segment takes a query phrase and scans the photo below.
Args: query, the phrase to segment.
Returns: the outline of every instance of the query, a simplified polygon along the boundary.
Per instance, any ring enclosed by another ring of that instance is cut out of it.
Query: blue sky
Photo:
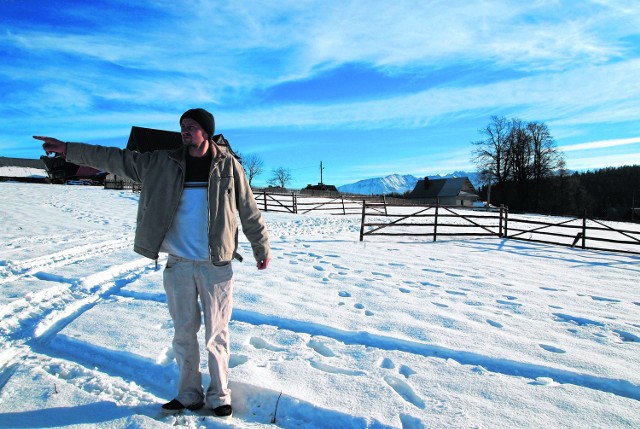
[[[478,131],[496,115],[546,123],[567,160],[567,168],[579,170],[640,163],[640,2],[636,0],[516,1],[375,1],[292,0],[272,1],[120,1],[0,0],[0,156],[36,158],[41,155],[40,145],[30,136],[44,134],[67,140],[125,147],[132,125],[178,131],[180,114],[190,107],[204,107],[215,114],[217,128],[241,154],[257,154],[265,162],[265,171],[254,184],[263,185],[277,166],[291,169],[293,188],[320,181],[319,164],[324,162],[324,182],[339,185],[395,173],[420,176],[474,169],[471,159],[472,142],[482,138]]]

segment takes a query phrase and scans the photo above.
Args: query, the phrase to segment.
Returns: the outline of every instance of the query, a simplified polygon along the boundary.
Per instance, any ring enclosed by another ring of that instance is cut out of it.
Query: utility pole
[[[320,184],[323,184],[323,172],[324,166],[323,168],[323,163],[324,162],[320,161]]]
[[[492,174],[490,171],[489,176],[488,185],[487,202],[487,206],[490,207],[491,205],[491,188],[492,178]]]

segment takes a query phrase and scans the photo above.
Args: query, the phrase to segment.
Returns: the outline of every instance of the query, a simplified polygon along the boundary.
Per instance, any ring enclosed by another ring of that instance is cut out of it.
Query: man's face
[[[203,130],[199,123],[194,120],[190,118],[185,118],[181,124],[181,133],[183,144],[187,146],[198,146],[204,141],[208,139],[207,133]]]

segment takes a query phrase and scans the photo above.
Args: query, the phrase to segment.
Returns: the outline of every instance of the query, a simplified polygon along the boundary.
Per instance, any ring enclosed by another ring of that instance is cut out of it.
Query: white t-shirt
[[[187,182],[184,187],[178,208],[172,224],[164,239],[160,251],[176,256],[192,260],[204,261],[209,259],[208,234],[208,217],[207,182]]]

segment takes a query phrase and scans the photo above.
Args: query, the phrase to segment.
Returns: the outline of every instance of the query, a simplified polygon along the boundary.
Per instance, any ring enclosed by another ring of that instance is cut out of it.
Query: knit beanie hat
[[[215,128],[215,123],[214,116],[209,112],[202,108],[197,108],[188,110],[181,116],[180,121],[181,125],[184,118],[189,118],[197,122],[209,136],[209,139],[212,139],[214,134]]]

